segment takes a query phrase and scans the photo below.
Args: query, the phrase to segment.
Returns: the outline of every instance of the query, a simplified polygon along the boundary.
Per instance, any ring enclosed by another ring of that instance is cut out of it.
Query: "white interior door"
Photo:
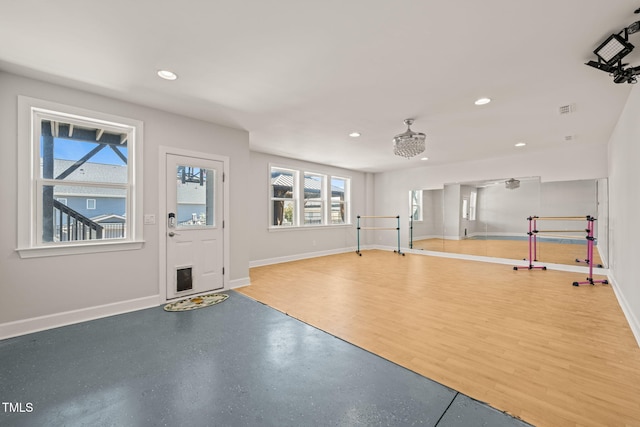
[[[166,267],[167,299],[171,299],[223,288],[223,258],[224,254],[223,235],[223,162],[173,154],[166,154],[167,180],[166,184],[167,216],[164,227],[166,228]]]

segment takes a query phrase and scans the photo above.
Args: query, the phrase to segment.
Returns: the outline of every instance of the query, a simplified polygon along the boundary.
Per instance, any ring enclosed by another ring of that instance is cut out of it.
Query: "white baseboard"
[[[617,283],[612,273],[608,274],[608,280],[613,289],[617,299],[625,316],[628,323],[639,347],[640,347],[640,322],[633,312],[629,304],[620,288]]]
[[[443,238],[442,234],[438,234],[440,235],[418,235],[420,236],[414,235],[413,237],[413,241],[425,240],[434,239],[441,239]]]
[[[293,261],[324,256],[356,251],[355,246],[350,248],[345,248],[323,251],[312,252],[279,257],[260,260],[250,261],[250,268]],[[370,247],[361,246],[361,250],[370,249],[372,248]]]
[[[245,286],[250,285],[250,277],[244,277],[246,278],[235,279],[230,281],[228,287],[229,289],[233,289]]]
[[[37,317],[0,324],[0,340],[13,337],[40,331],[83,322],[110,316],[158,306],[161,303],[158,295],[119,302],[81,309]]]

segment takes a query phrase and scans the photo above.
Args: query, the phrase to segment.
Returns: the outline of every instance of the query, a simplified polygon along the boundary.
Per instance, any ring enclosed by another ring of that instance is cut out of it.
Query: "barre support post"
[[[357,215],[357,248],[356,253],[360,256],[362,256],[362,253],[360,249],[360,230],[397,230],[397,250],[394,250],[394,252],[405,257],[405,253],[402,252],[400,242],[401,242],[400,231],[400,215],[392,216],[367,216]],[[361,226],[360,219],[362,218],[389,219],[396,219],[397,223],[396,227],[367,227]]]

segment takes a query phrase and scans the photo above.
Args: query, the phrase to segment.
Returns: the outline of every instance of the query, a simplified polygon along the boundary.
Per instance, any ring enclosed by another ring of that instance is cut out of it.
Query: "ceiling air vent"
[[[559,114],[561,115],[570,114],[574,112],[575,112],[575,104],[566,104],[568,105],[563,105],[559,107]]]
[[[573,141],[575,138],[575,136],[573,135],[565,135],[564,138],[565,141]]]

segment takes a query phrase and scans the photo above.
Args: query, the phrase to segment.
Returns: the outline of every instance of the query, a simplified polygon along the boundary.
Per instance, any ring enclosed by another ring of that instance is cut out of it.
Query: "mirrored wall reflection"
[[[409,196],[412,215],[410,225],[410,248],[417,249],[520,260],[529,259],[528,217],[550,218],[537,220],[535,227],[539,230],[536,247],[532,254],[538,262],[587,266],[587,216],[595,217],[593,233],[595,239],[593,265],[606,267],[608,248],[608,195],[607,179],[548,182],[541,183],[539,177],[518,177],[473,182],[446,184],[442,190],[417,190],[410,192]]]

